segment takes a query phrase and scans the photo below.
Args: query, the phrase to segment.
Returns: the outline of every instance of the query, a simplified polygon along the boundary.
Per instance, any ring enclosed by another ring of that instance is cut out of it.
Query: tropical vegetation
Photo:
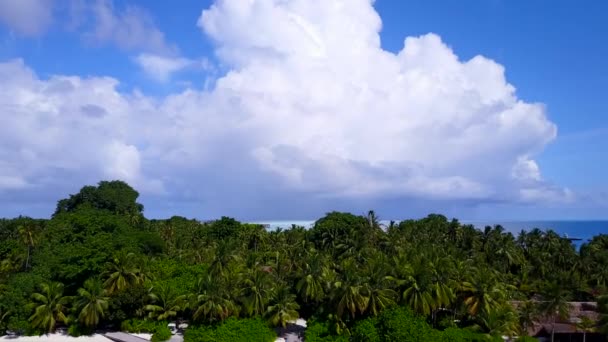
[[[272,328],[286,327],[299,317],[309,321],[307,341],[470,341],[494,339],[503,336],[525,336],[531,326],[540,319],[554,323],[569,312],[568,301],[598,301],[601,313],[599,325],[581,321],[581,329],[608,333],[608,235],[599,235],[578,247],[554,231],[534,229],[514,235],[497,225],[481,230],[435,213],[421,219],[382,224],[373,211],[363,215],[330,211],[310,228],[295,226],[271,231],[258,224],[241,223],[227,216],[209,223],[177,216],[162,220],[146,218],[135,190],[122,181],[104,181],[59,201],[51,219],[14,218],[0,220],[0,329],[26,334],[48,333],[64,326],[75,332],[106,328],[155,332],[158,339],[166,337],[166,322],[189,322],[186,340],[197,341],[227,340],[270,341],[276,336]]]

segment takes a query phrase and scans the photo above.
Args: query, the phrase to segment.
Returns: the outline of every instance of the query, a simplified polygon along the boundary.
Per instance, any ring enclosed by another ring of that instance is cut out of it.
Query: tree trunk
[[[552,323],[551,338],[551,342],[554,342],[554,336],[555,326],[555,322],[556,320],[554,315]]]
[[[27,256],[25,268],[26,272],[27,271],[29,267],[29,262],[31,250],[31,245],[28,245]]]
[[[584,330],[583,333],[583,342],[586,342],[586,330]]]

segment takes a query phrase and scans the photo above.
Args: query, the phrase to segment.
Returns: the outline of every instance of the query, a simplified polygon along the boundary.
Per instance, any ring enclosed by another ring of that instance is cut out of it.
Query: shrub
[[[515,341],[518,342],[538,342],[538,339],[528,336],[521,336]]]
[[[331,332],[330,326],[328,322],[312,320],[307,323],[307,327],[305,335],[305,341],[310,342],[347,342],[349,341],[348,337],[336,335]]]
[[[189,342],[273,342],[276,338],[275,332],[266,325],[263,321],[258,318],[252,319],[241,319],[231,318],[218,325],[214,326],[205,326],[191,327],[186,330],[184,337],[184,341]]]
[[[413,314],[411,310],[401,307],[384,311],[379,318],[379,330],[384,341],[420,342],[427,341],[436,341],[438,331],[433,330],[426,321],[422,318]]]
[[[488,338],[481,334],[479,334],[467,329],[453,328],[448,328],[441,333],[441,340],[439,341],[446,342],[484,342],[488,341]]]
[[[483,335],[467,329],[451,328],[441,331],[434,329],[421,317],[416,315],[407,308],[401,307],[383,311],[377,318],[368,318],[357,323],[353,329],[352,341],[357,342],[383,342],[402,341],[406,342],[410,341],[431,342],[485,342],[489,340]]]
[[[159,328],[166,327],[167,323],[163,321],[159,322],[155,321],[136,319],[129,319],[121,323],[121,330],[125,332],[134,333],[155,333]]]
[[[73,324],[68,327],[67,333],[69,336],[76,337],[91,335],[94,331],[94,329],[82,326],[83,325],[77,324]]]
[[[356,324],[353,330],[352,339],[355,342],[380,342],[382,341],[379,333],[377,329],[378,320],[374,318],[370,318],[359,322]]]
[[[157,342],[166,341],[170,339],[172,335],[172,334],[168,327],[166,326],[162,326],[164,327],[158,327],[152,336],[151,341],[153,342]]]

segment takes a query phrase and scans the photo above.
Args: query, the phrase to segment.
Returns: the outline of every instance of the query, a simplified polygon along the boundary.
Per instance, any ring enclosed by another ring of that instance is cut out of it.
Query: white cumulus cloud
[[[515,178],[512,171],[522,160],[537,153],[556,136],[556,126],[548,120],[543,106],[518,100],[513,86],[506,81],[503,66],[481,55],[464,62],[435,34],[405,38],[403,49],[396,54],[383,50],[380,44],[381,21],[369,0],[343,1],[218,1],[201,15],[198,24],[216,42],[219,55],[234,69],[219,81],[215,93],[230,93],[238,100],[239,110],[244,117],[241,124],[256,132],[264,132],[253,150],[257,160],[267,171],[275,173],[296,189],[330,194],[359,195],[411,194],[443,198],[516,198],[521,177],[535,181],[538,192],[545,188],[537,169],[519,167]]]
[[[215,42],[217,55],[227,70],[209,91],[188,90],[157,99],[136,92],[127,94],[117,92],[118,80],[101,77],[54,76],[43,80],[19,60],[0,64],[5,89],[0,94],[0,107],[5,124],[0,127],[0,153],[5,164],[0,164],[0,188],[31,185],[51,188],[56,180],[70,176],[70,182],[105,177],[126,178],[144,191],[157,192],[171,189],[167,196],[214,205],[237,206],[257,198],[292,193],[291,198],[355,199],[412,198],[448,200],[519,202],[559,201],[573,198],[572,192],[546,182],[534,158],[556,137],[557,127],[548,119],[543,104],[524,102],[505,78],[504,67],[482,55],[463,61],[435,34],[404,38],[404,46],[397,54],[382,49],[380,39],[381,20],[369,0],[275,0],[217,1],[202,13],[197,24]],[[168,59],[149,54],[136,58],[143,68],[162,81],[189,63],[186,59]]]

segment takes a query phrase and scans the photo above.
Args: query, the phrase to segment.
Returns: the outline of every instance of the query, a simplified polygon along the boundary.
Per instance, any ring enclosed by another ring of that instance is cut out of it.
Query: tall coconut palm
[[[266,310],[266,305],[270,297],[272,285],[272,280],[269,274],[261,270],[257,267],[248,270],[243,274],[242,287],[242,301],[246,310],[249,315],[262,315]]]
[[[433,285],[428,277],[421,275],[416,276],[410,276],[406,281],[408,284],[402,294],[403,301],[411,307],[413,311],[423,315],[429,315],[436,305],[433,296]]]
[[[329,270],[327,266],[326,261],[322,254],[316,252],[310,257],[309,261],[305,261],[303,266],[302,275],[296,285],[296,289],[304,300],[305,303],[309,301],[318,302],[324,298],[327,286],[325,284],[328,277]]]
[[[569,302],[570,294],[560,283],[554,282],[549,282],[544,288],[541,295],[542,296],[542,300],[539,306],[540,310],[546,317],[551,319],[552,324],[551,339],[552,342],[554,341],[555,325],[557,318],[566,318],[569,313],[571,308]]]
[[[209,274],[200,278],[197,284],[197,293],[193,295],[192,299],[193,319],[199,321],[205,319],[209,322],[216,322],[224,320],[232,315],[238,315],[239,309],[232,295],[229,287],[220,279],[215,278]]]
[[[510,304],[506,303],[490,309],[492,311],[480,313],[477,318],[478,323],[477,327],[490,336],[496,337],[507,336],[511,337],[517,334],[518,330],[518,325],[517,316]]]
[[[364,284],[364,292],[368,300],[367,310],[371,315],[376,316],[383,310],[388,307],[395,305],[395,300],[398,296],[396,292],[383,282],[372,282],[374,281]]]
[[[602,333],[608,334],[608,295],[603,295],[598,298],[598,312],[600,315],[599,317],[598,328]]]
[[[529,329],[537,320],[539,312],[538,313],[538,308],[535,302],[530,301],[526,301],[522,303],[517,307],[518,318],[519,324],[521,328],[521,335],[527,335]]]
[[[70,299],[71,298],[63,295],[64,288],[63,284],[54,282],[52,283],[44,283],[40,285],[40,292],[35,293],[31,296],[34,301],[31,305],[34,309],[34,313],[29,319],[33,327],[43,329],[45,332],[50,333],[54,331],[58,322],[67,323],[67,318],[66,314],[67,310],[67,305]]]
[[[495,309],[506,296],[505,290],[500,283],[492,273],[490,270],[482,271],[478,268],[477,271],[470,280],[463,283],[461,289],[464,296],[464,302],[470,315],[474,316],[480,313],[488,313]]]
[[[367,297],[361,280],[351,260],[346,260],[343,263],[342,278],[333,283],[333,298],[336,303],[336,312],[338,317],[342,317],[345,312],[348,312],[354,318],[357,312],[363,314],[367,308],[369,303],[369,297]]]
[[[387,259],[383,254],[379,254],[370,259],[364,271],[367,280],[364,285],[364,291],[369,299],[367,310],[371,315],[375,316],[379,314],[382,310],[395,304],[398,294],[393,289],[397,282],[396,279],[389,274],[388,263]]]
[[[142,281],[139,269],[135,265],[135,253],[127,253],[123,251],[117,254],[110,262],[106,263],[106,269],[103,275],[106,279],[104,283],[105,290],[110,294],[126,289],[133,286],[140,284]]]
[[[285,327],[288,322],[296,320],[299,316],[298,310],[299,306],[296,302],[296,296],[290,293],[287,287],[282,286],[276,290],[274,298],[268,307],[266,312],[266,316],[269,322],[274,326],[279,326]]]
[[[6,310],[1,307],[0,308],[0,328],[4,329],[4,325],[8,317],[11,313],[11,311],[10,310]]]
[[[382,233],[380,221],[378,217],[374,211],[370,210],[367,214],[365,218],[366,218],[366,222],[362,229],[361,233],[359,237],[361,242],[365,245],[370,246],[376,246],[380,235]]]
[[[161,321],[169,320],[185,309],[186,303],[186,295],[179,295],[169,286],[160,286],[151,290],[152,292],[149,294],[152,304],[146,305],[145,310],[149,311],[149,317]]]
[[[31,253],[37,242],[38,238],[38,229],[36,225],[31,222],[18,227],[18,232],[23,242],[27,248],[27,254],[25,266],[25,270],[29,270],[30,266]]]
[[[224,273],[224,271],[232,261],[238,261],[239,259],[238,255],[234,253],[235,247],[233,242],[228,240],[220,240],[216,246],[214,257],[211,263],[210,268],[210,273],[216,276],[222,276]]]
[[[596,326],[596,322],[595,322],[590,318],[586,316],[581,316],[583,317],[579,317],[579,320],[576,325],[578,330],[582,330],[583,334],[583,342],[586,342],[586,334],[589,332],[593,332]]]
[[[104,318],[107,312],[109,299],[106,295],[102,282],[99,279],[93,278],[85,281],[83,288],[77,289],[78,296],[76,297],[75,306],[78,312],[78,321],[86,327],[96,327],[102,318]]]

